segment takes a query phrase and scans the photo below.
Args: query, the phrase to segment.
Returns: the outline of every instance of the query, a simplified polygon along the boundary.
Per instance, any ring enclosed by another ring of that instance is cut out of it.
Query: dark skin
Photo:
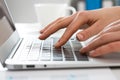
[[[91,37],[99,33],[99,35],[95,38],[85,47],[80,50],[82,54],[83,53],[90,53],[89,55],[93,57],[95,57],[110,53],[111,52],[117,52],[119,51],[120,43],[120,36],[118,35],[116,35],[120,33],[120,26],[119,21],[113,24],[108,26],[108,24],[109,24],[120,19],[120,8],[118,5],[117,7],[105,8],[97,10],[86,11],[78,12],[70,16],[66,17],[62,17],[58,19],[51,23],[39,32],[42,34],[39,37],[39,39],[43,40],[50,36],[52,34],[59,30],[59,29],[66,28],[66,30],[62,36],[55,45],[56,49],[57,48],[65,44],[75,32],[81,28],[82,28],[82,25],[86,24],[90,26],[86,28],[81,32],[78,32],[76,36],[76,37],[79,41],[83,41],[86,40]],[[106,28],[107,26],[107,30]]]

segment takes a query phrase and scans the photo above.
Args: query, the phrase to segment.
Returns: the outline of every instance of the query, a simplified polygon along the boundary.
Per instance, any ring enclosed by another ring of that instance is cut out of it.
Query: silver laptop
[[[79,49],[85,44],[80,42],[73,38],[68,41],[65,45],[58,49],[53,48],[53,44],[59,39],[55,37],[51,37],[45,40],[34,39],[20,38],[18,34],[14,25],[5,1],[4,0],[0,0],[0,60],[4,67],[8,68],[9,70],[28,69],[46,69],[65,68],[75,68],[100,67],[113,67],[120,66],[120,55],[119,53],[115,53],[108,55],[103,56],[98,58],[92,58],[85,55],[81,55],[79,51]]]

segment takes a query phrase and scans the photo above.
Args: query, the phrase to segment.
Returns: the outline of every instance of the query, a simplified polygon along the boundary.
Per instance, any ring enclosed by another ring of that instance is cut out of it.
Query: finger
[[[92,40],[91,38],[89,42],[90,43],[94,41],[98,38],[100,38],[100,36],[110,32],[115,32],[120,31],[120,20],[119,20],[117,21],[116,21],[110,24],[103,29],[103,30],[93,37],[92,36]],[[79,39],[78,38],[78,40],[79,40]],[[111,40],[111,39],[110,38],[110,40]]]
[[[116,21],[118,22],[112,22],[114,23],[110,24],[107,26],[101,31],[93,37],[89,40],[92,41],[93,41],[98,38],[102,35],[103,35],[110,32],[115,32],[120,31],[120,20]],[[77,39],[79,40],[78,36]],[[77,36],[79,35],[78,33]],[[107,28],[106,29],[106,27],[107,27]],[[89,41],[89,43],[90,43],[90,42]]]
[[[116,20],[118,21],[113,22],[105,27],[102,31],[99,32],[99,35],[98,33],[94,39],[98,37],[103,34],[110,32],[120,31],[120,20]]]
[[[116,52],[120,52],[120,41],[115,41],[117,42],[113,42],[102,46],[90,52],[89,55],[92,57],[96,57],[100,56],[111,53]]]
[[[95,49],[99,47],[108,43],[120,40],[120,35],[117,34],[120,34],[120,31],[116,31],[118,32],[112,32],[106,33],[102,35],[95,39],[91,42],[85,47],[80,50],[82,52],[80,53],[85,53]]]
[[[67,28],[66,30],[62,36],[59,40],[55,45],[55,47],[59,47],[65,44],[68,40],[80,27],[81,26],[86,23],[87,23],[88,19],[87,15],[88,17],[87,12],[81,12],[83,13],[79,12],[78,12],[75,18]]]
[[[103,24],[102,26],[101,21],[98,21],[96,22],[88,28],[78,33],[77,32],[76,38],[77,36],[78,40],[82,41],[86,40],[91,37],[97,34],[102,30],[105,25]]]
[[[105,31],[109,32],[113,31],[120,30],[120,26],[119,28],[120,24],[120,20],[116,20],[118,21],[115,21],[110,24],[104,28],[102,32],[107,32]]]
[[[115,24],[117,25],[105,27],[105,30],[104,28],[102,32],[101,30],[101,34],[102,34],[110,32],[120,31],[120,22],[119,24]]]
[[[91,26],[92,26],[85,30],[83,30],[83,33],[82,32],[79,32],[79,33],[78,32],[76,36],[78,40],[85,40],[93,36],[95,37],[90,40],[93,40],[99,37],[101,35],[110,32],[120,31],[120,20],[116,21],[108,25],[107,27],[105,24],[104,25],[100,25],[101,24],[101,21],[100,21]],[[105,29],[104,26],[106,26]],[[81,35],[82,33],[83,35]],[[86,36],[84,37],[84,36]],[[98,23],[98,24],[97,24]],[[97,25],[98,25],[98,26]],[[100,25],[100,26],[99,25]],[[99,29],[100,28],[100,29]],[[104,29],[103,28],[104,28]],[[102,29],[103,29],[103,30]],[[102,31],[101,30],[102,30]],[[95,36],[94,36],[95,35]]]
[[[55,32],[62,28],[63,28],[69,25],[72,21],[75,15],[76,14],[73,15],[63,19],[61,19],[57,21],[53,24],[51,24],[51,25],[46,27],[43,32],[40,36],[39,39],[43,39],[41,40],[45,39]]]
[[[63,19],[65,17],[61,17],[51,23],[41,30],[40,29],[40,33],[43,33],[48,27],[49,29],[49,26],[53,25]]]

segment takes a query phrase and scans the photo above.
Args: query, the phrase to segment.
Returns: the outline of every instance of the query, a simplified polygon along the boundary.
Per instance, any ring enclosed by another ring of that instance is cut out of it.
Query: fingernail
[[[59,42],[55,43],[54,47],[57,48],[59,48]]]
[[[85,53],[85,51],[83,47],[82,49],[80,49],[81,54],[82,53]]]
[[[40,33],[43,33],[44,29],[42,29],[41,28]]]
[[[42,29],[40,32],[41,33],[43,33]]]
[[[79,34],[78,37],[79,40],[83,39],[83,35]]]
[[[40,34],[39,39],[44,40],[45,38],[44,34]]]
[[[88,52],[88,48],[89,47],[85,46],[84,47],[80,49],[81,54],[82,53],[84,53]]]

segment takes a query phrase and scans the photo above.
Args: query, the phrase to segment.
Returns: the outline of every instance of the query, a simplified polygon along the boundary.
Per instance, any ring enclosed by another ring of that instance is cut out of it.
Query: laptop
[[[84,43],[82,43],[73,38],[72,38],[64,45],[62,47],[57,49],[53,47],[54,43],[57,42],[58,38],[56,37],[49,37],[49,38],[45,40],[41,40],[33,38],[32,39],[24,38],[20,38],[18,33],[16,29],[9,11],[8,6],[7,6],[5,1],[4,0],[0,0],[0,60],[3,66],[9,70],[15,70],[34,69],[50,69],[69,68],[81,68],[100,67],[119,67],[120,65],[120,55],[119,53],[115,53],[108,55],[103,56],[98,58],[93,58],[85,55],[81,55],[79,51],[80,47],[81,49],[83,45],[84,47]]]

